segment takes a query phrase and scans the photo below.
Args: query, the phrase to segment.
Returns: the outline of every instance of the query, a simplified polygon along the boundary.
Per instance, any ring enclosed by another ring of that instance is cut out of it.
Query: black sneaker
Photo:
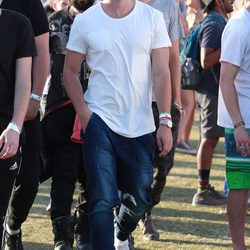
[[[89,221],[89,216],[88,214],[84,214],[80,212],[76,211],[76,220],[77,220],[75,228],[76,250],[93,250],[91,242],[90,234]]]
[[[6,231],[5,230],[4,237],[4,241],[3,250],[23,250],[23,246],[21,238],[22,238],[22,233],[20,229],[20,232],[16,234],[12,235],[11,235]]]
[[[73,250],[74,230],[74,221],[75,221],[74,217],[59,217],[55,219],[52,222],[54,237],[54,250]]]

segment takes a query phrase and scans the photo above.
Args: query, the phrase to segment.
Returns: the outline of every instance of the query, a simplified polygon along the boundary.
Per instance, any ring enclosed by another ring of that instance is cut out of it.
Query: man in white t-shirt
[[[64,74],[65,88],[80,118],[83,130],[84,150],[87,178],[87,189],[89,196],[90,222],[93,250],[128,250],[128,235],[135,229],[139,220],[151,204],[151,186],[153,174],[154,140],[152,133],[155,129],[151,105],[152,101],[152,81],[154,86],[159,113],[160,126],[157,132],[157,143],[161,156],[165,156],[171,149],[172,145],[170,105],[171,99],[171,89],[169,67],[169,47],[171,43],[167,32],[162,13],[139,1],[131,0],[103,0],[75,18],[67,47],[68,51],[65,59]],[[79,67],[85,57],[91,71],[87,90],[82,99],[82,90],[78,78]],[[116,226],[115,243],[112,208],[121,204]]]
[[[218,110],[218,124],[226,128],[225,133],[226,157],[226,174],[229,190],[227,206],[227,210],[232,241],[234,250],[243,250],[247,249],[245,244],[244,237],[246,212],[250,186],[250,108],[250,38],[250,2],[248,1],[244,7],[230,20],[226,26],[222,36],[221,68],[219,101]]]

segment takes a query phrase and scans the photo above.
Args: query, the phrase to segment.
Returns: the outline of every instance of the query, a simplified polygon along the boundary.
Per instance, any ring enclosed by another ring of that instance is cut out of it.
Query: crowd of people
[[[160,236],[153,220],[153,207],[160,203],[167,178],[174,164],[175,151],[197,155],[198,187],[192,201],[192,205],[220,206],[226,204],[233,250],[246,250],[244,234],[247,204],[250,186],[250,112],[248,107],[250,100],[250,0],[232,17],[234,0],[104,0],[100,1],[88,0],[0,0],[0,193],[0,241],[2,250],[23,250],[21,227],[28,215],[38,191],[39,183],[51,178],[51,185],[49,210],[53,229],[55,250],[72,250],[74,239],[78,250],[134,250],[131,234],[139,224],[144,240],[159,240]],[[189,33],[200,23],[199,48],[201,82],[195,91],[181,89],[181,67],[179,51]],[[226,176],[229,189],[228,197],[224,197],[209,183],[214,150],[220,138],[225,136]],[[197,151],[190,146],[189,139],[196,105],[198,107],[200,119],[200,137]],[[77,181],[79,185],[78,200],[72,214],[73,195]]]

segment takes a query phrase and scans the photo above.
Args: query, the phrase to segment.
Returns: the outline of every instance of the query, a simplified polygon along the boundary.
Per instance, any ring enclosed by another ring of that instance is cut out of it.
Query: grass
[[[153,216],[160,234],[160,241],[156,242],[143,241],[139,228],[137,228],[133,234],[135,238],[135,249],[138,250],[202,250],[225,250],[231,249],[231,243],[226,216],[220,214],[221,207],[193,207],[191,204],[192,198],[196,190],[197,182],[196,157],[182,154],[176,153],[174,168],[172,170],[167,180],[167,183],[163,194],[161,203],[153,209]],[[53,249],[53,238],[50,219],[46,211],[46,207],[49,202],[49,198],[50,182],[46,182],[40,186],[38,194],[29,216],[23,227],[23,236],[24,246],[26,250],[46,250]],[[223,191],[224,171],[224,162],[223,140],[221,140],[216,148],[216,152],[214,156],[213,165],[211,173],[211,183],[219,190]],[[197,121],[195,121],[191,135],[191,143],[195,148],[198,138],[198,134]],[[249,226],[247,228],[247,235],[250,231]],[[246,241],[250,246],[250,240]]]

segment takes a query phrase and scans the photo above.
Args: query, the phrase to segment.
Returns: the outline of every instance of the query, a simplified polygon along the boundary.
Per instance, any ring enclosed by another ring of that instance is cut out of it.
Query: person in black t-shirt
[[[28,105],[31,85],[31,73],[32,57],[36,55],[35,43],[31,25],[28,19],[19,13],[3,9],[0,9],[0,90],[0,174],[0,242],[2,242],[3,224],[13,185],[18,171],[19,149],[19,140],[22,129],[23,122],[25,117]]]
[[[227,14],[233,11],[233,4],[234,0],[223,0],[219,1],[213,0],[202,0],[206,7],[203,12],[207,12],[207,17],[205,17],[205,22],[201,29],[199,38],[200,48],[200,57],[201,65],[204,70],[201,80],[201,83],[196,91],[196,101],[199,109],[200,117],[200,141],[197,156],[198,178],[198,189],[193,198],[192,202],[193,206],[200,205],[218,206],[226,204],[226,198],[213,188],[209,182],[214,150],[219,140],[219,138],[224,136],[224,129],[217,125],[217,118],[218,96],[219,85],[220,65],[219,61],[221,50],[221,36],[227,21]],[[210,18],[206,21],[206,18]]]
[[[85,189],[85,174],[82,153],[82,145],[71,140],[71,136],[73,128],[76,112],[64,89],[63,76],[62,78],[66,48],[72,23],[76,14],[84,11],[93,4],[92,0],[85,1],[75,0],[71,0],[72,4],[68,8],[55,12],[49,16],[51,67],[51,77],[48,83],[48,91],[45,110],[45,115],[42,121],[42,127],[44,147],[44,155],[48,166],[51,170],[52,177],[51,192],[51,217],[53,228],[55,250],[63,249],[68,250],[72,249],[73,228],[72,224],[71,209],[75,184],[78,178],[81,185],[80,188],[81,194],[79,197],[79,204],[76,211],[78,222],[76,226],[76,245],[78,250],[91,250],[89,227],[89,219],[87,209],[87,199]],[[79,75],[80,80],[84,89],[86,89],[89,72],[87,65],[83,62]]]
[[[44,8],[46,13],[48,17],[53,13],[58,10],[59,10],[58,6],[61,9],[65,8],[70,4],[70,0],[47,0],[47,1],[43,3]]]
[[[6,227],[5,240],[8,246],[5,246],[5,250],[22,249],[21,234],[21,225],[26,219],[36,196],[38,189],[40,172],[41,168],[40,162],[41,146],[41,136],[40,119],[38,111],[41,97],[48,74],[49,68],[49,30],[47,17],[42,4],[40,0],[0,0],[0,7],[19,12],[25,15],[30,21],[34,32],[37,55],[32,62],[32,81],[31,94],[27,112],[26,114],[24,126],[25,137],[22,146],[22,158],[20,170],[15,183],[15,187],[10,201],[6,219]]]

